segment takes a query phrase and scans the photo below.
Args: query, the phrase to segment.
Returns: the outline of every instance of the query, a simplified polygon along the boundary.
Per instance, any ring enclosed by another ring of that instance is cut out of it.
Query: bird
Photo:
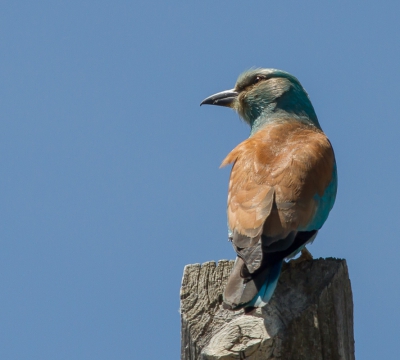
[[[282,70],[266,68],[251,68],[239,76],[233,89],[220,92],[210,96],[203,100],[200,105],[214,105],[232,108],[250,127],[250,136],[230,152],[222,162],[221,167],[232,164],[229,182],[227,203],[228,237],[232,244],[237,256],[223,294],[223,308],[234,311],[244,309],[245,313],[249,313],[255,309],[265,307],[271,299],[277,285],[283,263],[301,252],[300,261],[312,259],[312,255],[308,251],[305,246],[313,242],[318,232],[326,221],[335,201],[338,181],[336,161],[332,146],[328,138],[322,130],[313,106],[307,93],[296,77]]]

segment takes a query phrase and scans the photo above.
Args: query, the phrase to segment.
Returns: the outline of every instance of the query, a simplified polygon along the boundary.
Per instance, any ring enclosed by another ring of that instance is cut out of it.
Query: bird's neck
[[[251,114],[254,116],[249,116],[249,123],[251,127],[251,131],[250,136],[251,136],[266,125],[284,121],[299,121],[316,127],[321,130],[319,122],[313,107],[306,93],[302,92],[295,94],[294,93],[288,94],[289,93],[284,94],[274,102],[270,103],[259,112]]]
[[[287,113],[285,114],[280,112],[279,116],[275,114],[272,116],[261,116],[257,118],[252,122],[250,123],[251,129],[250,136],[254,135],[257,132],[262,129],[266,126],[285,122],[290,121],[290,122],[295,121],[299,121],[299,122],[314,126],[321,130],[319,124],[307,117],[299,116],[293,114]]]

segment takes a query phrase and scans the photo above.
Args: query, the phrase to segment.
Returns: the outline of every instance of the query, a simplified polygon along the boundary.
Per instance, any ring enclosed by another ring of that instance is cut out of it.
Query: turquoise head
[[[290,120],[291,121],[301,121],[320,128],[317,117],[308,95],[296,77],[284,71],[275,69],[264,69],[258,68],[249,70],[240,75],[233,89],[221,92],[213,95],[205,99],[201,104],[217,105],[230,107],[237,111],[244,121],[250,125],[252,134],[266,125],[273,122]]]

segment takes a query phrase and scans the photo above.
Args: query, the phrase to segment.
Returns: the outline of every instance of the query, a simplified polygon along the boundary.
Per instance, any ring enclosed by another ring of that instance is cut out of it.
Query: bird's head
[[[237,111],[240,116],[250,125],[252,134],[268,123],[288,119],[296,121],[296,120],[308,123],[320,128],[318,120],[308,95],[300,83],[297,78],[286,72],[275,69],[250,69],[239,76],[234,88],[230,90],[220,92],[208,97],[202,101],[201,105],[206,104],[230,107]]]

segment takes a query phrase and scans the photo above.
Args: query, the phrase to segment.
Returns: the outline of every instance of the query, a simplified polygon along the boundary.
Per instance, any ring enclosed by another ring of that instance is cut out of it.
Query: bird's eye
[[[254,84],[256,84],[262,80],[263,80],[263,77],[259,76],[257,76],[254,81]]]

